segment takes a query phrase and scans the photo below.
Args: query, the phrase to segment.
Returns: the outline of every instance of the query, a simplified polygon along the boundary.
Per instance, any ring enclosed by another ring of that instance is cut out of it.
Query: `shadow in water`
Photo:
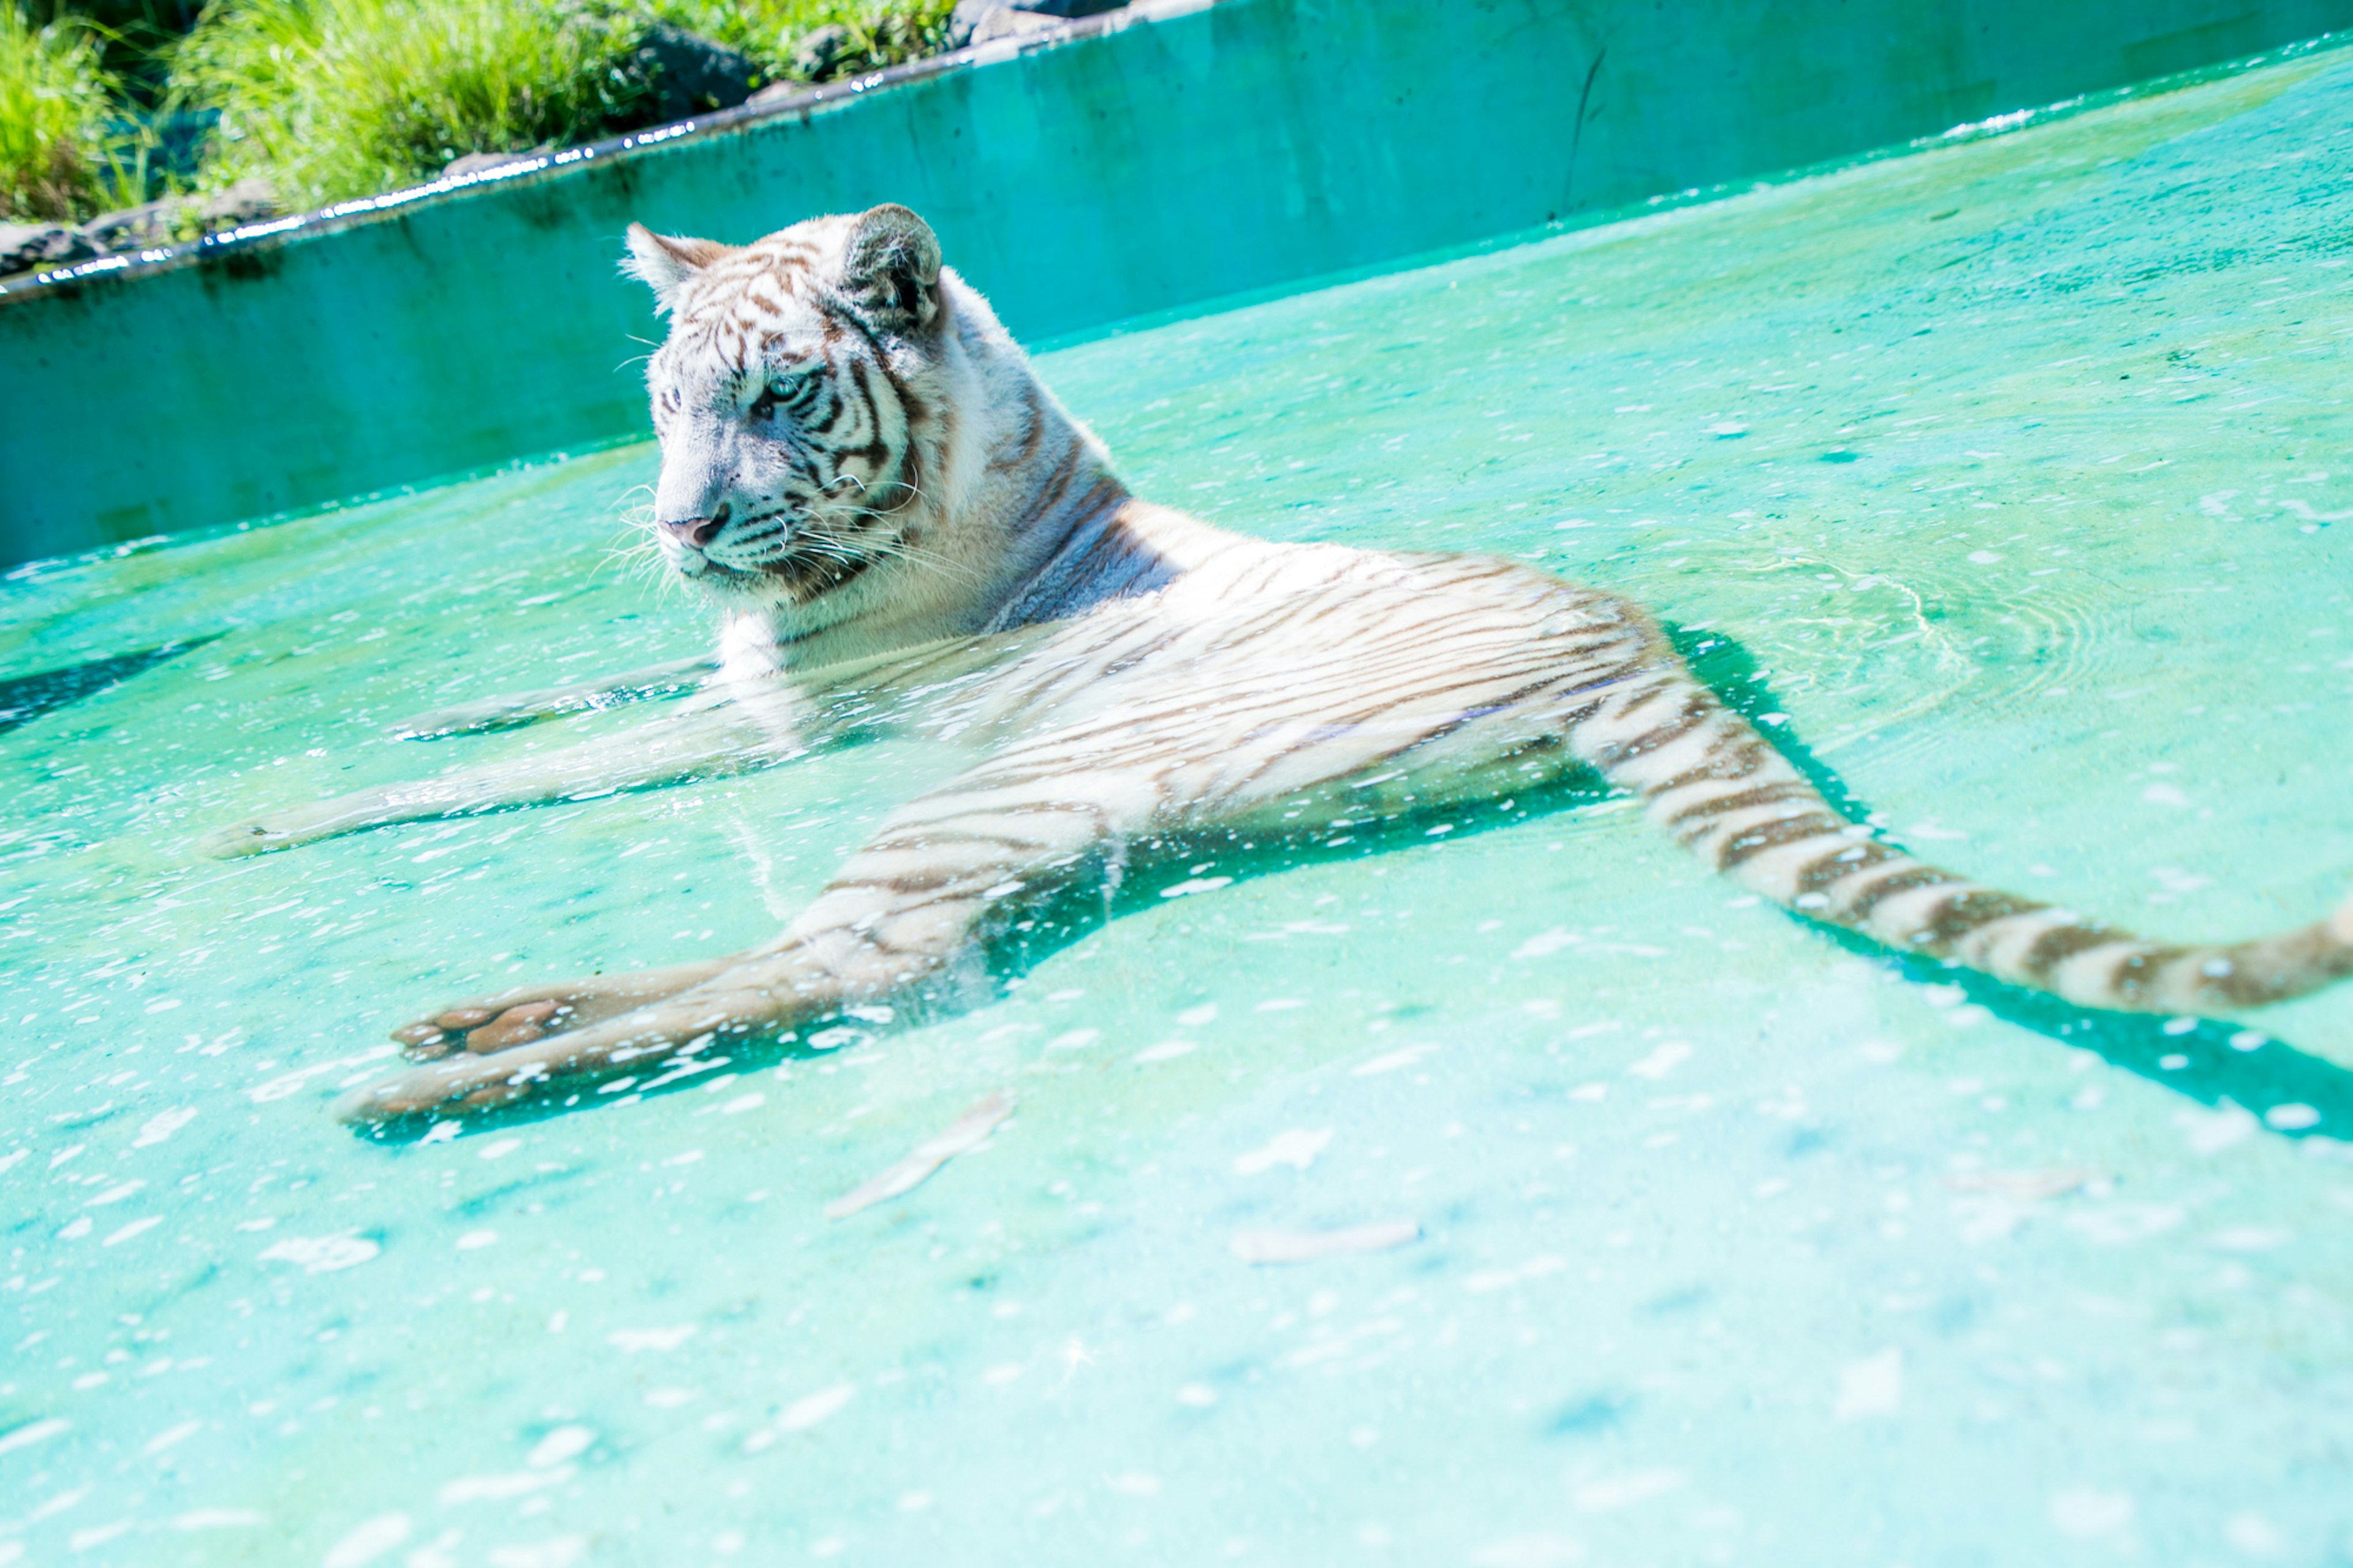
[[[126,681],[155,665],[211,642],[222,634],[216,634],[15,678],[0,680],[0,733],[6,733],[45,715]]]
[[[1455,802],[1356,822],[1344,833],[1283,834],[1223,828],[1138,841],[1068,870],[1059,887],[1029,904],[1019,920],[990,939],[975,971],[922,1002],[897,1009],[896,1027],[970,1009],[1002,994],[1004,984],[1122,917],[1162,905],[1170,886],[1211,872],[1228,883],[1428,846],[1430,828],[1443,822],[1456,840],[1609,799],[1615,792],[1597,775],[1577,770],[1508,800]],[[1850,932],[1789,913],[1787,918],[1921,984],[1959,985],[1967,998],[2006,1022],[2039,1033],[2209,1106],[2238,1105],[2283,1135],[2343,1134],[2353,1126],[2353,1073],[2263,1034],[2224,1023],[2092,1010],[1931,959],[1890,951]],[[1774,718],[1785,710],[1748,649],[1723,634],[1667,626],[1668,635],[1696,677],[1767,736],[1841,815],[1859,824],[1872,821],[1870,807],[1839,773]],[[629,1096],[691,1088],[708,1071],[733,1066],[740,1070],[824,1056],[807,1041],[841,1018],[806,1025],[792,1040],[738,1039],[713,1049],[689,1072],[638,1088]],[[597,1103],[599,1095],[585,1090],[562,1100],[533,1101],[468,1116],[476,1127],[530,1122]],[[430,1118],[367,1128],[372,1137],[406,1142]],[[672,1069],[652,1067],[658,1081]]]

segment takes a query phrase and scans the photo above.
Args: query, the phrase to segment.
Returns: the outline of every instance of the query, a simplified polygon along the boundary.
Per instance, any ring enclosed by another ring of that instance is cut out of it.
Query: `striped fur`
[[[1721,872],[1800,915],[2093,1007],[2208,1015],[2283,1000],[2353,973],[2353,909],[2287,935],[2228,945],[2158,944],[1931,866],[1838,816],[1789,762],[1693,678],[1646,615],[1612,595],[1494,559],[1265,544],[1130,498],[1099,445],[1051,399],[977,295],[940,265],[928,230],[902,208],[807,223],[741,249],[632,233],[637,271],[655,287],[675,324],[650,373],[664,460],[657,510],[672,570],[708,591],[724,618],[717,673],[704,700],[658,744],[562,754],[519,770],[438,781],[432,800],[354,797],[259,828],[261,848],[362,824],[574,795],[589,774],[616,788],[772,760],[876,716],[974,748],[966,772],[901,805],[776,940],[745,953],[640,974],[521,989],[449,1007],[400,1032],[419,1065],[346,1103],[356,1121],[493,1103],[621,1075],[655,1078],[731,1037],[793,1030],[861,1004],[953,999],[981,945],[1046,892],[1123,861],[1129,841],[1225,824],[1312,829],[1401,805],[1498,796],[1581,766],[1641,798],[1651,821]]]

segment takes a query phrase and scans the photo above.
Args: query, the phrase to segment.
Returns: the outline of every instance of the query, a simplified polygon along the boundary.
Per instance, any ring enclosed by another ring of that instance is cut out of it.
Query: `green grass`
[[[635,37],[613,18],[526,0],[240,0],[213,8],[176,52],[173,88],[184,100],[222,111],[204,172],[209,184],[259,174],[270,181],[283,205],[299,208],[371,195],[428,176],[455,156],[473,152],[517,150],[591,139],[628,108],[635,91],[615,68]]]
[[[104,36],[95,26],[69,15],[39,26],[13,0],[0,0],[0,216],[16,222],[75,222],[143,197],[144,168],[133,140],[119,131],[117,84],[101,62]]]
[[[222,184],[253,174],[268,178],[289,207],[311,206],[366,195],[430,178],[458,155],[576,144],[649,123],[648,84],[630,68],[630,58],[648,25],[664,19],[735,47],[759,62],[770,81],[791,77],[793,47],[815,26],[839,22],[851,35],[828,76],[894,63],[943,49],[951,0],[669,0],[550,5],[532,0],[218,0],[175,53],[172,70],[174,101],[221,110],[204,180]]]
[[[765,64],[772,80],[803,79],[793,65],[796,47],[807,35],[825,26],[839,25],[849,34],[849,41],[822,74],[822,80],[854,75],[942,52],[947,46],[947,23],[955,0],[649,0],[649,14],[729,45]]]
[[[159,194],[164,178],[147,156],[152,141],[132,129],[157,111],[218,111],[196,179],[212,187],[261,175],[289,210],[322,205],[427,181],[458,155],[580,144],[651,123],[651,87],[631,59],[649,27],[659,20],[715,39],[752,58],[768,82],[797,79],[796,50],[815,29],[838,24],[848,37],[818,77],[859,74],[944,50],[951,0],[211,0],[185,37],[174,36],[192,0],[0,0],[0,218],[72,222]],[[79,5],[44,23],[26,6]],[[106,25],[85,13],[109,6]]]

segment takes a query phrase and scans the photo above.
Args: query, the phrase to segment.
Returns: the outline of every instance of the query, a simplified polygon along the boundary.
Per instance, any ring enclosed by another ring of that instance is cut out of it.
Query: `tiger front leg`
[[[807,751],[794,731],[736,706],[669,716],[639,730],[423,781],[365,789],[314,804],[286,807],[214,830],[197,840],[198,852],[217,858],[233,858],[275,851],[379,826],[451,817],[604,795],[771,765]]]
[[[777,1036],[862,1004],[902,1002],[941,982],[974,952],[994,911],[1045,889],[1108,837],[1142,826],[1151,795],[1104,771],[1082,793],[1018,754],[1000,759],[902,807],[773,943],[707,966],[681,966],[604,987],[591,999],[563,987],[529,988],[446,1009],[401,1032],[414,1050],[439,1056],[345,1099],[337,1114],[355,1124],[489,1109],[532,1098],[566,1095],[624,1077],[650,1077],[708,1047]],[[685,975],[691,983],[641,1005],[628,1005],[628,988]]]
[[[695,690],[717,668],[717,661],[708,655],[661,663],[596,680],[480,700],[426,711],[396,723],[388,732],[394,740],[429,740],[522,727],[552,718],[630,701],[684,696]]]

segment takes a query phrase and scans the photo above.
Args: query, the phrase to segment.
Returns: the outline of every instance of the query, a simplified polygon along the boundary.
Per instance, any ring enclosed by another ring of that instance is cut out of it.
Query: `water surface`
[[[1452,820],[1388,854],[1235,861],[1235,884],[1150,905],[1042,958],[976,1012],[712,1072],[677,1091],[406,1146],[354,1137],[324,1107],[385,1065],[384,1030],[448,996],[510,981],[697,956],[767,937],[929,761],[887,741],[741,779],[369,834],[235,865],[194,858],[197,832],[251,809],[628,726],[633,713],[430,747],[381,738],[409,711],[695,652],[701,616],[610,555],[655,454],[638,446],[177,546],[18,570],[0,595],[0,1162],[10,1194],[0,1434],[0,1562],[554,1565],[694,1562],[1891,1564],[2353,1563],[2353,988],[2219,1026],[2093,1018],[1841,947],[1702,873],[1613,802]],[[2164,935],[2241,934],[2320,917],[2353,881],[2353,437],[2344,404],[2353,63],[2322,53],[2189,89],[1583,232],[1061,349],[1039,363],[1146,495],[1273,538],[1496,551],[1627,591],[1683,627],[1712,673],[1912,845],[1973,873]],[[996,1091],[1015,1117],[912,1194],[837,1221],[823,1208]],[[1414,1223],[1414,1244],[1287,1266],[1243,1262],[1237,1232]]]

